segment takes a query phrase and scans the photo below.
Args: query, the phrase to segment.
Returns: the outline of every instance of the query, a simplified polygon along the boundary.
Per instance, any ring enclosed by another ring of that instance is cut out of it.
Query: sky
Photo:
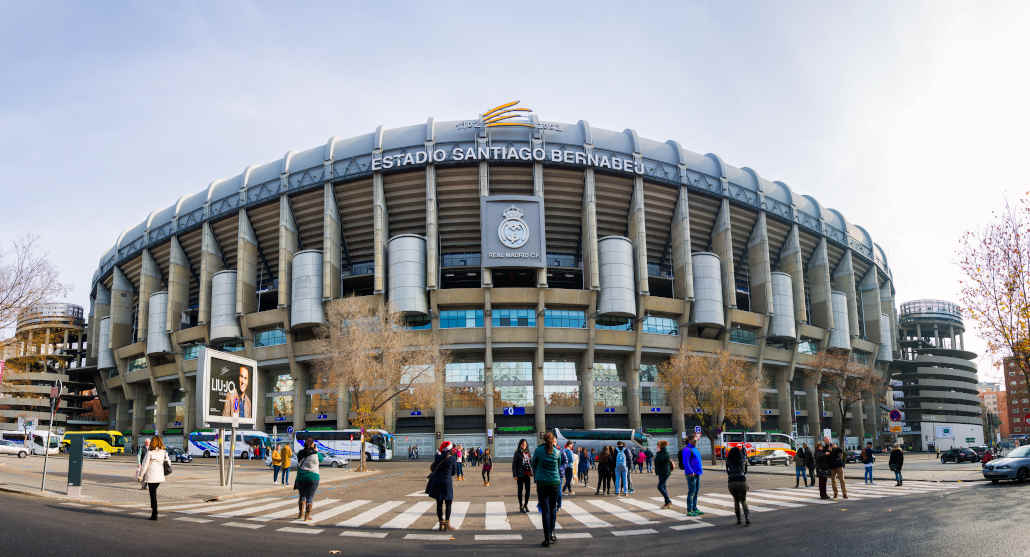
[[[544,120],[577,122],[614,130],[632,128],[647,139],[676,139],[690,151],[718,154],[731,165],[751,167],[768,179],[781,180],[864,227],[884,249],[895,280],[898,302],[921,298],[958,299],[957,244],[962,231],[981,226],[1004,201],[1030,189],[1025,169],[1030,91],[1026,60],[1030,47],[1030,3],[1024,2],[649,2],[636,7],[624,2],[524,2],[499,9],[473,2],[306,2],[300,7],[278,2],[5,3],[0,39],[0,243],[34,232],[72,290],[66,299],[88,308],[90,280],[101,256],[123,231],[180,198],[247,167],[324,143],[331,136],[351,137],[384,127],[469,118],[505,100],[520,99]],[[966,348],[982,353],[984,344],[967,321]],[[981,376],[1000,375],[981,357]]]

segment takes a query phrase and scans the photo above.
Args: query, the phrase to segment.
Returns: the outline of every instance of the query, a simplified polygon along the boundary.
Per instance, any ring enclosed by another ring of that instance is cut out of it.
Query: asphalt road
[[[731,518],[715,519],[716,527],[638,536],[562,540],[548,551],[539,547],[534,535],[519,542],[482,542],[459,536],[455,541],[422,542],[398,539],[366,539],[265,530],[257,531],[225,527],[217,523],[198,524],[178,521],[168,516],[154,523],[123,511],[92,508],[67,508],[47,499],[0,493],[0,546],[4,556],[95,556],[115,554],[175,555],[223,555],[241,552],[270,555],[396,555],[448,553],[510,555],[576,551],[609,555],[677,555],[707,552],[723,555],[795,556],[799,554],[837,555],[945,556],[989,553],[1000,555],[1026,555],[1030,532],[1022,527],[1025,500],[1030,494],[1030,484],[980,484],[960,489],[888,499],[859,500],[754,514],[752,527],[737,527]],[[712,481],[705,487],[714,491],[724,487]]]

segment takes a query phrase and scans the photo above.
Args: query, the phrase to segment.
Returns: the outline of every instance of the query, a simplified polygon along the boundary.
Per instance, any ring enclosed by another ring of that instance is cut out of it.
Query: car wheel
[[[210,458],[210,456],[211,456],[209,451],[205,450],[203,453],[203,457],[206,458]]]
[[[1016,481],[1020,482],[1024,482],[1030,475],[1030,471],[1026,468],[1021,468],[1017,473]]]
[[[340,467],[340,463],[335,461],[331,464],[332,469],[333,468],[338,468]]]
[[[18,454],[18,459],[25,458],[29,455],[24,451],[20,451]]]
[[[242,452],[239,458],[245,460],[249,458],[249,453],[247,452]]]
[[[997,479],[993,479],[991,480],[992,484],[998,484],[999,482],[999,480]]]

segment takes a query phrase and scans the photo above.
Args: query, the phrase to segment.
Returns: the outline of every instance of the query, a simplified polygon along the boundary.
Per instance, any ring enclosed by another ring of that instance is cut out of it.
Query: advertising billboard
[[[255,360],[208,348],[202,348],[199,354],[197,376],[198,422],[205,424],[255,424],[255,402],[257,394],[257,365]]]

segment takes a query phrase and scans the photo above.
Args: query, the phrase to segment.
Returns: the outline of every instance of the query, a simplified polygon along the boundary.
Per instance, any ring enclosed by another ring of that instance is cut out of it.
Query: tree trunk
[[[710,442],[711,452],[711,463],[713,466],[717,464],[715,449],[715,437],[710,434],[706,435]]]
[[[847,425],[846,418],[847,411],[851,405],[845,406],[842,400],[838,405],[840,408],[840,412],[841,428],[839,432],[839,445],[842,449],[842,450],[846,449],[846,429]]]

